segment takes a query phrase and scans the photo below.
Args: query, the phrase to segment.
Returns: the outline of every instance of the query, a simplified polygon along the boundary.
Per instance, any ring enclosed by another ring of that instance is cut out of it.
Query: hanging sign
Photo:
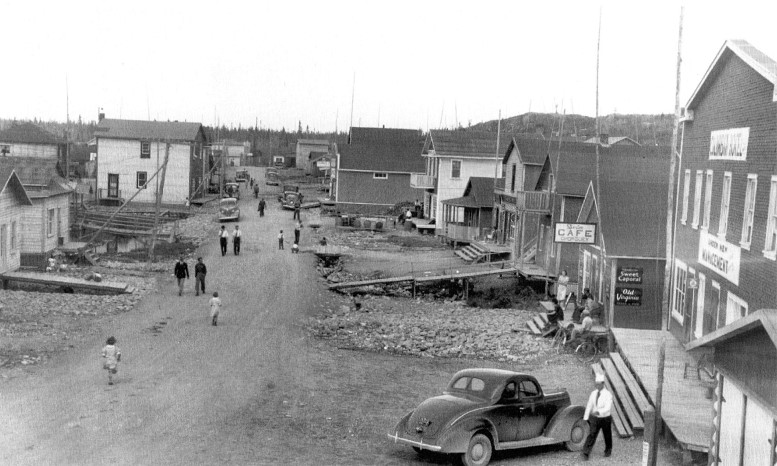
[[[559,243],[569,243],[594,244],[596,236],[596,224],[582,223],[555,223],[555,231],[554,242]]]

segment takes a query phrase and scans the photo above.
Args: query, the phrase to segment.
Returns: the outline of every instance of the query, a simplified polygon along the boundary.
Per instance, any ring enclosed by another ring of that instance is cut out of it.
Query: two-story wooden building
[[[20,266],[21,247],[20,240],[20,232],[23,222],[23,208],[32,206],[32,202],[29,198],[21,182],[11,166],[0,166],[0,273],[18,270]]]
[[[329,152],[330,148],[330,141],[323,139],[299,139],[296,144],[296,150],[295,154],[296,160],[296,167],[304,170],[308,172],[311,166],[311,153],[316,152],[320,153],[323,152]]]
[[[64,152],[64,141],[60,140],[55,136],[32,123],[20,123],[13,124],[7,129],[0,131],[0,156],[24,157],[50,159],[55,160],[60,160]]]
[[[777,286],[777,169],[777,63],[746,41],[732,40],[724,43],[686,105],[679,172],[679,192],[673,273],[670,330],[689,350],[704,348],[712,351],[714,363],[719,371],[715,418],[711,417],[715,430],[710,446],[711,464],[775,464],[777,437],[777,379],[775,375]]]
[[[196,193],[202,193],[203,174],[209,171],[207,157],[203,157],[203,147],[207,142],[201,123],[112,119],[102,118],[95,131],[97,150],[97,199],[108,199],[117,202],[131,197],[138,190],[142,190],[134,200],[138,202],[155,202],[159,176],[148,182],[164,163],[166,153],[169,153],[162,203],[183,204]]]
[[[412,202],[422,197],[423,191],[411,187],[411,176],[424,171],[424,159],[420,156],[423,145],[423,137],[420,130],[387,128],[351,128],[350,144],[337,145],[337,168],[335,178],[335,198],[337,210],[341,212],[356,212],[366,214],[374,214],[383,213],[396,204],[402,202]]]

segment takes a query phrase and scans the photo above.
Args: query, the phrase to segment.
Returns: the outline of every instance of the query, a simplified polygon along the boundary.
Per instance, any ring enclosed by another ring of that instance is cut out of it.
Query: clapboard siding
[[[125,140],[100,138],[98,142],[98,167],[97,181],[99,189],[108,189],[108,174],[119,174],[119,187],[122,198],[129,199],[138,189],[136,185],[137,172],[145,171],[149,180],[157,170],[164,163],[165,153],[165,143],[151,142],[151,157],[146,159],[140,158],[141,141],[137,140]],[[171,143],[166,175],[162,202],[171,203],[184,203],[190,194],[190,169],[191,147],[190,143]],[[139,202],[154,202],[158,176],[133,200]]]
[[[20,262],[19,233],[22,218],[21,213],[21,207],[18,199],[11,189],[4,189],[0,194],[0,226],[5,225],[7,234],[5,240],[6,240],[5,249],[7,253],[4,259],[0,258],[0,273],[8,271],[13,271],[19,268]],[[11,233],[13,221],[16,222],[17,233],[16,234],[16,244],[14,248],[11,247]]]
[[[60,222],[59,234],[64,238],[64,242],[69,241],[69,194],[61,194],[44,198],[32,198],[33,205],[22,207],[23,225],[21,235],[21,252],[27,254],[34,254],[47,253],[58,247],[57,208],[60,209]],[[51,236],[48,232],[48,213],[49,209],[54,209],[54,221]]]
[[[463,196],[470,177],[484,177],[493,178],[495,169],[495,161],[482,159],[446,157],[439,159],[439,167],[436,194],[437,194],[436,221],[437,225],[443,225],[443,214],[442,201],[457,198]],[[461,169],[459,178],[452,178],[452,160],[461,160]]]
[[[58,145],[38,144],[10,143],[10,151],[9,155],[19,157],[30,157],[56,159],[58,158]]]

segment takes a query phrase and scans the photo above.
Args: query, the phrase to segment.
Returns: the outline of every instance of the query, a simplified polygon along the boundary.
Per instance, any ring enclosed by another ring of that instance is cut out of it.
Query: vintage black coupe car
[[[427,451],[461,455],[462,464],[481,466],[488,464],[493,451],[563,443],[572,451],[582,450],[588,433],[588,423],[583,420],[584,406],[571,405],[569,395],[565,389],[543,390],[535,378],[526,374],[497,369],[467,369],[456,373],[442,395],[427,399],[413,411],[405,415],[388,435],[393,441],[410,445],[418,452]]]

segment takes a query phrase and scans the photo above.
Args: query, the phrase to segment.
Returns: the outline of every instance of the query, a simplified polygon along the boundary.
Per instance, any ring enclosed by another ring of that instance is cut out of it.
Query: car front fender
[[[569,441],[572,428],[575,422],[582,418],[585,412],[585,407],[577,405],[571,405],[573,406],[568,406],[561,410],[557,411],[546,427],[545,436],[561,441]]]

